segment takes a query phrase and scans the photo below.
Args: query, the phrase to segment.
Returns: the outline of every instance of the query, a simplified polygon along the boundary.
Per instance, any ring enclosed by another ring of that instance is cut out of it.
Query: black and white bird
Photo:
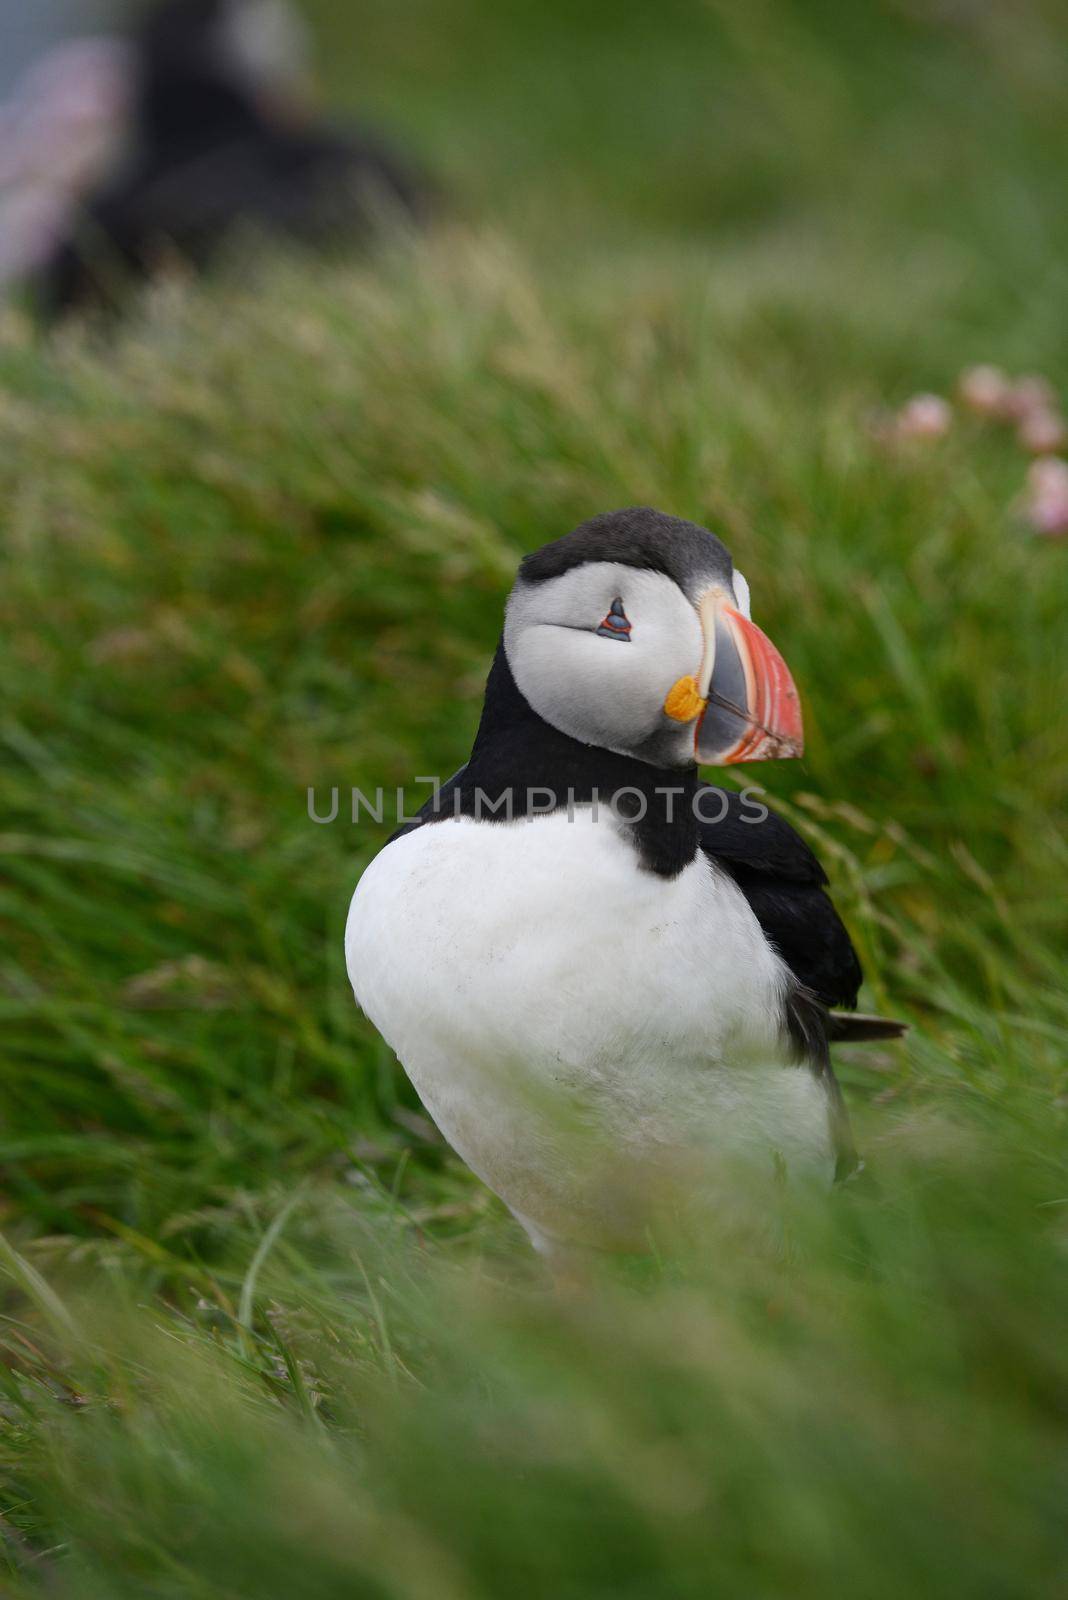
[[[309,53],[299,15],[283,0],[166,0],[150,9],[128,46],[127,89],[118,136],[105,169],[68,205],[63,229],[32,274],[29,289],[45,321],[86,305],[118,305],[129,288],[177,261],[196,270],[206,269],[237,234],[264,233],[311,244],[360,241],[391,216],[422,222],[433,208],[432,187],[378,135],[364,128],[334,128],[312,115],[303,103]]]
[[[346,936],[347,966],[357,1001],[394,1050],[445,1138],[518,1217],[537,1248],[557,1258],[582,1247],[639,1248],[645,1235],[644,1199],[659,1173],[670,1172],[710,1198],[728,1171],[828,1185],[859,1165],[828,1051],[832,1039],[895,1037],[902,1025],[837,1013],[855,1005],[862,972],[815,855],[792,828],[751,796],[702,784],[697,767],[800,755],[803,729],[797,692],[783,658],[751,620],[748,586],[722,542],[705,528],[644,507],[601,515],[524,559],[511,595],[470,760],[366,869],[352,900]]]

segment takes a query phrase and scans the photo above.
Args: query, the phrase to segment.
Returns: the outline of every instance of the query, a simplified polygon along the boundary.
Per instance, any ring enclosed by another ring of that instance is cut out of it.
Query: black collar
[[[584,744],[551,727],[532,708],[517,687],[501,643],[488,678],[483,712],[469,761],[423,810],[420,820],[431,821],[459,815],[495,822],[593,804],[611,809],[627,827],[642,867],[664,877],[673,878],[697,855],[699,836],[693,801],[698,785],[697,765],[684,769],[663,769],[624,755]]]

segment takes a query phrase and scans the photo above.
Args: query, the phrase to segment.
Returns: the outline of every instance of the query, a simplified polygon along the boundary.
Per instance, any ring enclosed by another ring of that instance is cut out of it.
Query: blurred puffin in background
[[[49,322],[79,308],[120,306],[131,288],[175,264],[198,271],[208,268],[239,234],[268,234],[311,245],[359,243],[392,220],[419,224],[433,211],[433,191],[428,181],[375,134],[359,128],[332,128],[307,109],[309,42],[300,18],[283,0],[167,0],[152,8],[128,40],[102,39],[67,45],[32,74],[9,112],[8,206],[0,205],[0,279],[22,279],[41,318]]]

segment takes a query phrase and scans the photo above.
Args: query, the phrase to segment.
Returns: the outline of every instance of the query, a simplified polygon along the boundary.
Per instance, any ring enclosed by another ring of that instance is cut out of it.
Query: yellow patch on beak
[[[668,693],[664,703],[664,711],[671,719],[681,723],[687,723],[696,719],[706,708],[708,700],[699,693],[697,681],[691,674],[679,679]]]

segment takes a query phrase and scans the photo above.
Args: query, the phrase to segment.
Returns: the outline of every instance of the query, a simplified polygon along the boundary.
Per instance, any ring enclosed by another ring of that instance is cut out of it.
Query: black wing
[[[765,935],[785,961],[798,983],[785,1002],[784,1023],[799,1057],[826,1084],[836,1158],[836,1182],[851,1177],[860,1167],[842,1094],[831,1065],[829,1046],[835,1031],[830,1006],[854,1007],[863,973],[852,943],[825,890],[826,874],[808,845],[784,819],[733,791],[703,788],[702,813],[720,819],[700,824],[700,848],[735,880],[753,911]]]
[[[737,792],[706,787],[702,791],[701,810],[711,820],[700,823],[700,848],[733,878],[747,900],[765,934],[801,984],[827,1007],[855,1007],[863,972],[848,934],[826,891],[827,875],[807,843],[782,817]]]

